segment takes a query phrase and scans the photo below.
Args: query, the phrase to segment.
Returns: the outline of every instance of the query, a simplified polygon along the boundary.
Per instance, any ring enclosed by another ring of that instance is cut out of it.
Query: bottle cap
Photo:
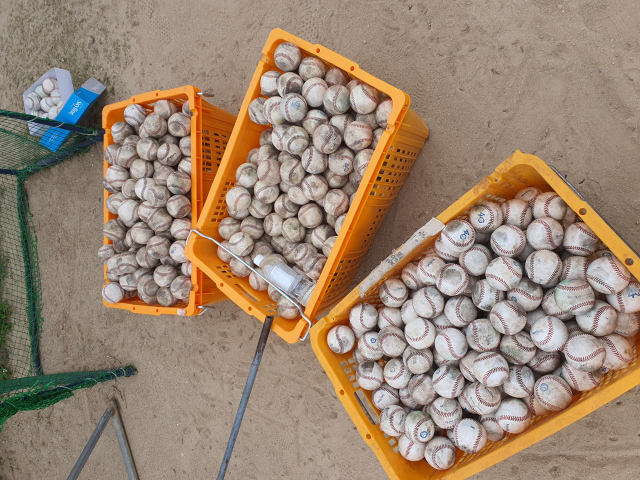
[[[258,266],[261,264],[265,257],[263,255],[259,254],[255,256],[254,263],[254,264]]]

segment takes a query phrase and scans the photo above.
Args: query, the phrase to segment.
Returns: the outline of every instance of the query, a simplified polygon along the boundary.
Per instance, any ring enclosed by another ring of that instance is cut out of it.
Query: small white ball
[[[547,192],[545,193],[541,193],[535,198],[532,209],[534,218],[539,219],[545,217],[549,217],[561,222],[565,216],[568,207],[562,198],[554,192]]]
[[[332,328],[327,335],[327,343],[329,347],[334,353],[343,354],[351,351],[355,344],[355,337],[353,331],[347,326],[343,325],[339,325]]]
[[[558,376],[552,375],[545,375],[538,379],[535,385],[535,397],[547,410],[554,412],[561,411],[570,405],[573,394],[567,382]]]

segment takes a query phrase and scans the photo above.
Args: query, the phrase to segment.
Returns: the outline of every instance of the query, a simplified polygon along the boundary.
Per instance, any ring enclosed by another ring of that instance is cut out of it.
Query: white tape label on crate
[[[433,218],[418,230],[398,249],[390,255],[363,280],[357,287],[362,299],[373,285],[374,285],[396,265],[404,258],[409,255],[428,238],[437,234],[443,229],[445,225],[435,218]]]

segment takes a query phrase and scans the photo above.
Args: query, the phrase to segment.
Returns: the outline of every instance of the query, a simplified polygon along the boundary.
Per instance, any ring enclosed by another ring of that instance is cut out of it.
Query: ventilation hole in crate
[[[356,382],[352,384],[352,387],[355,389],[359,388],[359,384]]]
[[[343,361],[344,362],[340,362],[340,366],[343,367],[343,368],[348,366],[347,362]]]

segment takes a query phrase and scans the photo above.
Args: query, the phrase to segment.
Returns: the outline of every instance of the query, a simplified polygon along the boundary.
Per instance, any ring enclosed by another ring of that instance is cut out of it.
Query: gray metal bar
[[[76,480],[80,474],[85,464],[109,421],[114,414],[114,406],[109,405],[80,455],[70,474],[66,480]]]
[[[217,480],[223,480],[225,476],[232,454],[233,449],[236,441],[247,405],[264,351],[274,317],[268,315],[265,319],[254,358],[235,419],[219,472]]]
[[[109,402],[114,410],[113,419],[113,423],[124,461],[129,480],[138,480],[138,476],[134,461],[132,456],[124,427],[120,415],[118,405],[115,399],[113,397]]]

